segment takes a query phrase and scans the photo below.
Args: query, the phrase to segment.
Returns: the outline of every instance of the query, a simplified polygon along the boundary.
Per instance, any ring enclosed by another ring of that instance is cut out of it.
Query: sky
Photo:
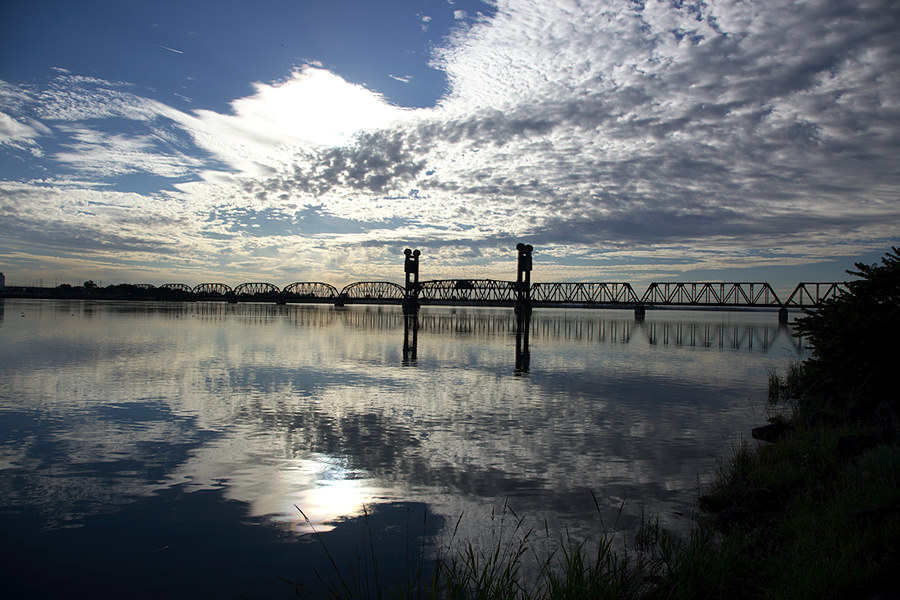
[[[421,249],[421,279],[484,278],[515,280],[517,242],[535,247],[533,281],[630,281],[638,290],[651,281],[766,281],[783,290],[800,281],[839,281],[857,260],[871,264],[900,241],[900,6],[896,1],[796,0],[466,0],[122,1],[6,0],[0,3],[0,265],[8,285],[74,283],[225,283],[321,281],[341,286],[354,281],[403,280],[403,249]]]

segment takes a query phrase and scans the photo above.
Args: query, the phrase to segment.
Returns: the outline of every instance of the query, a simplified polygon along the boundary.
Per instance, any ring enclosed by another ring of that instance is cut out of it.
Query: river
[[[804,356],[801,343],[769,312],[651,311],[638,323],[631,311],[536,309],[524,328],[511,309],[424,307],[415,318],[404,317],[400,307],[199,303],[6,300],[0,303],[0,521],[4,588],[15,597],[119,598],[290,598],[294,591],[282,578],[315,586],[316,574],[333,577],[329,554],[343,571],[350,563],[388,579],[444,543],[452,530],[459,539],[480,539],[502,524],[504,506],[554,532],[564,527],[589,540],[602,530],[614,530],[626,541],[647,514],[679,533],[689,532],[697,490],[710,480],[717,465],[751,428],[765,422],[767,375]]]

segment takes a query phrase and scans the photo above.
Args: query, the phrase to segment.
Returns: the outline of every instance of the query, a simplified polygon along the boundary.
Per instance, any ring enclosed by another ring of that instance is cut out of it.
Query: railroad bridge
[[[420,250],[405,250],[405,285],[387,281],[366,281],[350,283],[341,289],[325,282],[295,282],[280,288],[274,284],[261,282],[243,283],[233,288],[223,283],[202,283],[193,287],[177,283],[164,284],[161,288],[196,300],[265,301],[282,303],[375,304],[400,304],[408,311],[414,311],[423,305],[511,306],[518,312],[527,312],[536,307],[607,308],[633,309],[636,318],[643,318],[647,309],[670,307],[701,309],[771,309],[778,310],[780,322],[787,322],[788,309],[816,309],[825,301],[846,292],[846,282],[800,282],[783,299],[767,282],[653,282],[640,294],[628,282],[531,282],[533,246],[517,244],[517,277],[515,281],[487,279],[452,279],[419,281]]]

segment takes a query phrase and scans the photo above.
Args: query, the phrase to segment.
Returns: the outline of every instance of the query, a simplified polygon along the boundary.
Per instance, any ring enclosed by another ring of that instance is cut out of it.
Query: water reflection
[[[418,334],[419,323],[418,322],[418,312],[408,312],[404,314],[403,366],[415,366],[417,358]]]
[[[517,312],[516,329],[515,375],[520,375],[527,374],[530,366],[530,359],[529,342],[531,326],[531,310]]]
[[[589,490],[598,495],[607,523],[615,522],[623,501],[622,527],[633,526],[643,510],[659,514],[668,525],[686,528],[697,476],[708,474],[729,440],[763,420],[766,374],[800,352],[789,331],[776,327],[774,314],[653,313],[636,323],[629,312],[540,310],[525,316],[506,309],[422,309],[418,315],[404,315],[400,308],[254,305],[6,301],[6,309],[26,317],[5,320],[0,334],[0,496],[8,517],[37,513],[41,531],[95,527],[138,512],[177,539],[165,512],[144,511],[163,495],[176,505],[197,494],[217,498],[222,507],[239,505],[249,527],[267,526],[299,540],[310,527],[296,508],[301,507],[317,530],[336,535],[369,507],[415,503],[451,524],[465,511],[464,531],[476,535],[494,504],[508,499],[517,511],[588,530],[597,521]]]

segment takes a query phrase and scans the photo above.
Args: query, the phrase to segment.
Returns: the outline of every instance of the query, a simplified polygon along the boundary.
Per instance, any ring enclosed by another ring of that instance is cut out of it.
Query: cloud
[[[42,153],[36,141],[39,136],[49,134],[50,130],[38,122],[32,120],[27,124],[17,120],[0,111],[0,145],[6,145],[14,148],[25,149],[35,156],[41,156]]]
[[[703,243],[711,227],[726,244],[758,234],[774,238],[789,232],[886,231],[879,224],[897,221],[894,165],[898,156],[897,116],[896,44],[877,5],[849,11],[826,4],[813,8],[788,5],[765,13],[747,14],[739,4],[718,5],[715,13],[698,4],[679,8],[654,2],[624,11],[616,4],[554,5],[506,2],[492,21],[475,24],[439,54],[439,63],[451,77],[452,89],[436,111],[394,130],[395,158],[416,161],[371,180],[344,178],[353,190],[401,193],[411,186],[440,201],[417,203],[414,209],[423,222],[451,223],[454,214],[484,230],[484,218],[505,217],[508,232],[519,235],[575,232],[578,242],[655,244],[673,239]],[[341,175],[357,170],[377,135],[319,157],[305,156],[295,167],[299,191],[331,192]]]
[[[335,279],[358,273],[391,273],[397,250],[412,242],[436,249],[429,268],[448,274],[476,256],[486,273],[500,273],[506,266],[494,266],[519,239],[540,246],[543,262],[590,279],[620,269],[669,268],[671,272],[777,263],[794,264],[869,251],[895,242],[900,219],[900,49],[898,16],[889,2],[847,3],[825,0],[807,3],[559,2],[501,0],[492,19],[479,18],[457,28],[434,54],[433,65],[445,71],[450,87],[435,108],[411,110],[390,105],[382,96],[320,67],[301,67],[279,82],[256,83],[251,94],[234,100],[223,113],[207,109],[184,112],[138,94],[132,85],[60,73],[46,89],[1,84],[0,143],[66,167],[70,179],[94,180],[141,172],[174,180],[174,191],[135,198],[136,214],[167,214],[173,202],[191,210],[176,239],[210,261],[268,250],[284,265],[299,251],[298,268],[312,270],[325,263]],[[39,229],[42,216],[29,210],[30,232]],[[132,124],[118,131],[97,125],[122,121]]]
[[[52,131],[40,122],[26,115],[15,117],[0,109],[0,145],[29,152],[32,156],[39,157],[43,154],[37,139],[43,136],[51,135]],[[8,111],[21,112],[22,108],[29,103],[28,90],[0,81],[0,106]]]
[[[144,173],[162,177],[175,178],[193,175],[198,169],[206,164],[203,160],[191,157],[175,149],[156,136],[128,136],[116,134],[112,135],[87,129],[79,129],[71,128],[69,133],[73,141],[64,145],[64,150],[54,153],[53,158],[57,161],[71,167],[83,175],[93,175],[108,179],[116,176],[135,173]]]
[[[228,164],[237,171],[258,174],[261,168],[282,164],[291,151],[300,148],[337,146],[349,143],[357,132],[385,127],[395,120],[402,119],[407,111],[391,105],[380,96],[359,85],[352,84],[321,68],[307,67],[296,71],[284,81],[271,84],[256,83],[252,95],[233,101],[228,115],[208,110],[196,110],[191,115],[169,110],[166,114],[191,133],[198,145]]]

